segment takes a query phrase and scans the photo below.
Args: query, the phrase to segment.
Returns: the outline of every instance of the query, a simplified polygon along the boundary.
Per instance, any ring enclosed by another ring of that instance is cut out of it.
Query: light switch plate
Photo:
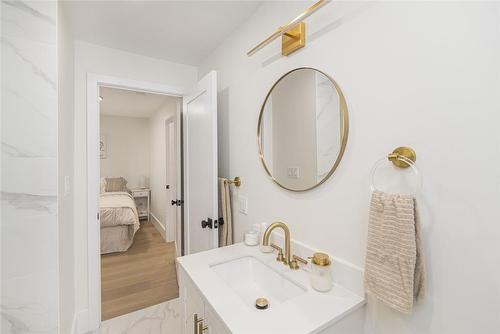
[[[287,177],[291,179],[298,179],[299,177],[299,167],[287,167]]]
[[[66,196],[70,194],[71,190],[70,178],[69,176],[65,176],[64,179],[64,196]]]
[[[239,212],[246,215],[247,213],[248,215],[248,198],[244,196],[239,195],[238,197],[239,207]]]

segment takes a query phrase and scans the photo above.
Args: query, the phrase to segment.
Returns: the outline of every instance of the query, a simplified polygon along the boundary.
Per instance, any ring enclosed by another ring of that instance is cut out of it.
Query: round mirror
[[[348,133],[348,113],[345,99],[337,83],[325,73],[312,68],[297,68],[287,73],[276,82],[267,95],[262,106],[259,117],[257,134],[261,161],[266,171],[279,186],[292,191],[304,191],[309,190],[321,184],[333,174],[341,159],[346,145]]]

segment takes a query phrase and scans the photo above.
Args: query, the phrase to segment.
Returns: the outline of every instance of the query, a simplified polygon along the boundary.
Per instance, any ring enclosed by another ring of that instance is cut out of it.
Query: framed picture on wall
[[[106,159],[107,155],[107,142],[106,135],[100,135],[100,158],[102,159]]]

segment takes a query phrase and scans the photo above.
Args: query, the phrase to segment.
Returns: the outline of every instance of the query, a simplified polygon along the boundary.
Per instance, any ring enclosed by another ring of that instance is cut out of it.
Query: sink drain
[[[267,299],[265,298],[257,298],[255,303],[255,307],[258,309],[263,310],[268,308],[269,307],[269,303]]]

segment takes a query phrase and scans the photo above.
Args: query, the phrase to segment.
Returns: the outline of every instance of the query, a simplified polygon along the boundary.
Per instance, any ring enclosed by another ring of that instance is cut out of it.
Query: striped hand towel
[[[233,226],[232,219],[231,202],[230,187],[227,179],[223,178],[219,178],[219,217],[222,217],[224,221],[223,225],[219,226],[219,247],[221,247],[233,244]]]
[[[423,296],[425,284],[425,272],[423,262],[422,242],[420,236],[420,229],[417,214],[415,200],[411,195],[393,195],[375,191],[372,195],[369,218],[367,246],[364,283],[366,291],[394,309],[407,314],[411,313],[414,300]]]

